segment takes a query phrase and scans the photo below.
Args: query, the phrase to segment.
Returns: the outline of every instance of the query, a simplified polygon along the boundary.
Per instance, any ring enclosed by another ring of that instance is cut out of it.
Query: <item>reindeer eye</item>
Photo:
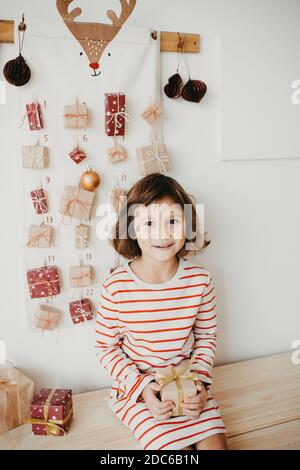
[[[83,52],[80,52],[80,55],[83,55]]]
[[[109,58],[111,55],[109,52],[108,54]]]

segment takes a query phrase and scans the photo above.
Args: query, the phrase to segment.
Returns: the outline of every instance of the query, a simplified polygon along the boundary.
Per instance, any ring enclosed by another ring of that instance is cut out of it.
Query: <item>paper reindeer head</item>
[[[93,76],[100,75],[100,72],[96,74],[96,71],[99,67],[99,61],[106,47],[118,33],[125,22],[132,12],[136,4],[136,0],[119,0],[121,5],[121,13],[119,17],[113,10],[107,10],[107,16],[113,24],[88,22],[75,22],[75,18],[79,16],[82,12],[81,8],[75,8],[70,12],[68,12],[68,7],[73,0],[56,0],[57,9],[64,22],[72,34],[82,46],[89,60],[89,65],[94,71]]]

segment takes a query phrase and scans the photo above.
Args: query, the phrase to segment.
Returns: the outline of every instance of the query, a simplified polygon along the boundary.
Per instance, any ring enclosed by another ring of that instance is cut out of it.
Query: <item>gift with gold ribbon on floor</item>
[[[185,359],[175,366],[169,366],[156,370],[155,379],[162,387],[160,391],[160,396],[162,401],[166,401],[170,400],[175,403],[175,407],[172,411],[172,416],[183,416],[182,403],[186,397],[194,397],[197,393],[196,381],[198,377],[196,373],[190,371],[191,359]]]
[[[69,429],[73,417],[72,394],[72,389],[41,389],[39,393],[34,397],[30,405],[30,413],[31,417],[27,422],[32,425],[32,433],[38,435],[45,435],[62,436],[66,434]]]

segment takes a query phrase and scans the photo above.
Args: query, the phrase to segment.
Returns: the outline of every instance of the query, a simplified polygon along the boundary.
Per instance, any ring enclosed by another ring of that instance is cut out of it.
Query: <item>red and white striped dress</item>
[[[140,395],[146,385],[154,379],[156,369],[178,364],[184,358],[192,357],[191,370],[196,372],[202,381],[211,384],[216,344],[216,301],[213,280],[208,270],[184,258],[180,258],[177,273],[165,283],[146,283],[134,274],[128,260],[124,266],[116,268],[105,280],[101,287],[101,299],[97,313],[96,334],[97,355],[101,363],[113,378],[113,382],[108,403],[112,411],[131,431],[144,450],[180,449],[217,433],[227,433],[221,415],[220,410],[209,389],[207,402],[199,417],[193,420],[186,416],[173,417],[161,422],[154,418]]]

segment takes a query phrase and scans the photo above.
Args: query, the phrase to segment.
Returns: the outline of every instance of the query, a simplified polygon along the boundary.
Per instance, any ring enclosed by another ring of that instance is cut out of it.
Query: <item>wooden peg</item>
[[[195,34],[176,32],[165,32],[161,31],[160,36],[161,40],[160,47],[161,52],[176,52],[199,53],[200,51],[200,34]],[[152,31],[151,35],[153,39],[157,39],[157,31]]]

